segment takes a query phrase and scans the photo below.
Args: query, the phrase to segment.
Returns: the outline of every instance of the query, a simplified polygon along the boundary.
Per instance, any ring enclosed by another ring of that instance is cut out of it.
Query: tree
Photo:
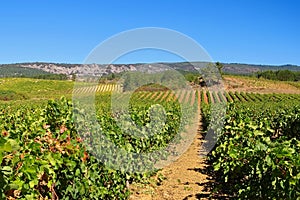
[[[278,70],[277,76],[278,80],[285,81],[295,81],[295,74],[292,72],[288,70],[280,70],[279,72]]]
[[[222,74],[222,70],[224,66],[223,65],[222,63],[218,62],[215,63],[215,64],[218,69],[219,73]]]
[[[76,76],[73,72],[71,75],[71,80],[74,81],[76,80]]]

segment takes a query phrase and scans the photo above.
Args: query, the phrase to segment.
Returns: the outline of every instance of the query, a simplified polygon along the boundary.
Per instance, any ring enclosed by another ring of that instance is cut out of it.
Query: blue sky
[[[202,45],[215,61],[261,64],[300,64],[300,4],[298,0],[292,1],[284,0],[280,1],[272,0],[209,0],[205,1],[197,0],[178,1],[174,0],[129,1],[99,1],[35,0],[18,1],[14,0],[0,2],[0,63],[33,62],[38,61],[66,63],[82,63],[91,50],[107,38],[126,30],[145,27],[159,27],[173,29],[189,36]],[[145,62],[168,61],[180,61],[179,57],[163,52],[144,51],[130,54],[121,58],[119,62]]]

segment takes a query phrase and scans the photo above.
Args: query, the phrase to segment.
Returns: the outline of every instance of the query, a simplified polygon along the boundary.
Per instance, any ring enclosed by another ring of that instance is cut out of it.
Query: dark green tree
[[[218,69],[219,73],[222,74],[222,70],[224,66],[223,65],[222,63],[218,62],[215,63],[215,64]]]

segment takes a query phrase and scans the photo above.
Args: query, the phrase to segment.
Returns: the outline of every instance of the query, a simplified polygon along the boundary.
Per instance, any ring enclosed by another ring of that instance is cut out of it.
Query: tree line
[[[263,78],[271,80],[288,81],[299,81],[300,79],[300,72],[296,71],[284,70],[279,70],[275,71],[267,70],[269,71],[257,72],[256,73],[256,77],[259,78]]]

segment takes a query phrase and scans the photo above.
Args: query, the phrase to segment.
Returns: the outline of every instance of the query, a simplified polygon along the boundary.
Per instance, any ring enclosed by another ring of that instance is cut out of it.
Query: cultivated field
[[[210,92],[205,88],[195,87],[191,90],[172,91],[168,90],[145,91],[141,90],[134,92],[129,101],[128,106],[121,103],[128,93],[122,93],[122,86],[111,82],[94,86],[78,85],[74,91],[74,82],[20,78],[0,78],[0,165],[0,199],[202,199],[214,198],[267,199],[297,199],[300,195],[300,144],[299,140],[300,120],[300,84],[295,82],[281,82],[262,80],[248,77],[224,76],[225,92]],[[177,160],[160,170],[155,169],[156,161],[163,157],[174,156],[177,151],[171,148],[164,153],[150,154],[166,147],[171,143],[177,144],[193,135],[191,146]],[[90,114],[89,107],[81,109],[71,101],[74,93],[78,95],[93,94],[95,98],[96,119],[101,128],[94,122],[88,121]],[[206,157],[200,157],[205,136],[211,130],[215,131],[218,140],[211,152]],[[141,162],[135,163],[135,159],[129,155],[120,156],[112,143],[130,153],[143,153],[148,155]],[[149,117],[151,109],[161,113],[161,105],[165,111],[165,122],[161,124],[159,120]],[[224,116],[224,126],[215,130],[210,125],[210,121],[215,121]],[[112,94],[119,104],[114,111],[110,110]],[[102,164],[103,159],[112,164],[125,163],[116,168]],[[118,124],[118,119],[131,119],[132,121],[122,121]],[[135,167],[134,172],[130,171],[133,162]],[[110,153],[105,157],[101,156],[105,153]],[[158,120],[153,124],[151,120]],[[138,136],[131,135],[138,132]],[[193,128],[196,122],[197,129]]]

